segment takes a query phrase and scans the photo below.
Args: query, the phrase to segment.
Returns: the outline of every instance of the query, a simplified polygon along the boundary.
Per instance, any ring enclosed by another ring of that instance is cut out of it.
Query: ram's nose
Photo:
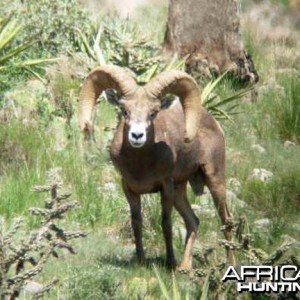
[[[146,128],[145,124],[141,123],[133,123],[130,128],[128,136],[129,141],[132,147],[139,148],[141,147],[145,144],[146,140]]]
[[[132,132],[131,134],[132,138],[137,140],[137,141],[143,137],[144,135],[144,133],[138,133]]]

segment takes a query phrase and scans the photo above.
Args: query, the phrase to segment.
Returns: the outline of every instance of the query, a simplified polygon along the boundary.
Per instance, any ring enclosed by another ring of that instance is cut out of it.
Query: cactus
[[[30,208],[29,211],[33,216],[39,216],[41,220],[40,226],[36,229],[24,235],[21,231],[24,226],[24,218],[16,218],[10,229],[6,229],[4,218],[0,218],[0,298],[7,300],[16,299],[27,282],[41,273],[45,265],[51,256],[59,258],[58,249],[65,249],[72,254],[76,252],[70,241],[76,238],[84,237],[88,234],[83,231],[66,231],[57,224],[57,220],[62,219],[67,212],[80,206],[78,201],[66,201],[71,195],[71,193],[58,193],[63,183],[59,174],[59,169],[55,168],[48,171],[48,181],[47,185],[34,187],[32,191],[40,193],[49,192],[51,197],[45,200],[44,208]],[[34,299],[40,298],[53,287],[57,280],[55,279],[46,284],[34,295]]]

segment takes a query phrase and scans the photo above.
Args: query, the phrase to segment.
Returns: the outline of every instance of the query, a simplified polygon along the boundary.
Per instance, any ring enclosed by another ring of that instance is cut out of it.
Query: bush
[[[25,21],[28,34],[33,37],[37,38],[39,42],[39,47],[54,55],[56,55],[61,52],[67,52],[71,50],[78,50],[77,36],[75,33],[75,28],[80,28],[83,32],[88,33],[91,28],[91,23],[86,12],[80,7],[77,0],[42,0],[40,1],[26,1],[25,7],[26,19]]]

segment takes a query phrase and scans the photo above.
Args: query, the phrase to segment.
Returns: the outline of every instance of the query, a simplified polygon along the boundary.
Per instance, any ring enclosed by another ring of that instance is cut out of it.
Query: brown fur
[[[172,243],[172,229],[171,212],[174,206],[183,218],[187,229],[186,243],[183,258],[179,267],[190,269],[192,265],[192,250],[196,235],[199,222],[187,200],[186,189],[189,180],[195,194],[201,194],[205,183],[211,192],[223,225],[228,225],[230,216],[226,203],[225,174],[225,149],[224,138],[221,128],[213,118],[200,104],[200,93],[196,81],[189,75],[181,71],[165,71],[156,76],[143,87],[138,86],[135,81],[126,70],[118,66],[106,65],[94,69],[87,77],[81,89],[79,103],[79,123],[81,130],[90,137],[92,132],[92,118],[97,98],[102,91],[113,88],[124,98],[112,102],[118,104],[123,114],[121,118],[112,143],[110,152],[113,163],[120,171],[122,178],[123,189],[130,207],[132,227],[135,238],[137,258],[142,263],[145,259],[142,237],[141,194],[159,192],[161,196],[162,216],[162,227],[166,244],[167,265],[172,268],[176,265]],[[168,94],[174,94],[181,99],[169,107],[168,102],[160,98]],[[234,258],[231,250],[227,249],[228,262],[234,264]],[[224,232],[226,239],[231,240],[231,229],[229,225]],[[134,142],[140,139],[140,145]]]
[[[173,206],[178,210],[185,222],[187,229],[186,245],[184,255],[180,267],[190,269],[192,265],[192,249],[198,226],[198,219],[193,212],[187,199],[186,192],[187,181],[191,181],[194,192],[201,193],[204,183],[208,186],[212,193],[215,203],[223,224],[227,222],[230,215],[226,205],[225,174],[225,146],[223,134],[218,124],[205,109],[201,108],[198,133],[192,142],[184,143],[184,116],[181,104],[177,102],[165,110],[161,110],[153,121],[149,123],[147,143],[140,149],[132,148],[127,140],[127,126],[125,118],[121,118],[111,146],[110,154],[113,162],[122,175],[123,188],[131,209],[132,225],[135,237],[137,255],[139,261],[143,262],[145,258],[142,241],[142,222],[140,196],[147,193],[160,192],[162,200],[162,225],[165,237],[167,249],[167,264],[170,268],[175,266],[175,261],[172,244],[172,237],[171,212]],[[156,102],[129,100],[122,103],[130,113],[135,115],[130,118],[144,118],[146,114],[157,106]],[[233,253],[228,253],[229,262],[234,263]],[[226,231],[225,235],[227,239],[231,239],[231,233]]]

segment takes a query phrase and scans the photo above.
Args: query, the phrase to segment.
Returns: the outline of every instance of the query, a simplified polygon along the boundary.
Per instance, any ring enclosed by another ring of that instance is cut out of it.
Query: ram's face
[[[128,128],[128,140],[131,146],[135,148],[139,148],[143,147],[147,140],[149,131],[155,118],[157,114],[160,110],[161,106],[159,101],[139,100],[120,100],[119,104],[121,111],[123,117]]]

